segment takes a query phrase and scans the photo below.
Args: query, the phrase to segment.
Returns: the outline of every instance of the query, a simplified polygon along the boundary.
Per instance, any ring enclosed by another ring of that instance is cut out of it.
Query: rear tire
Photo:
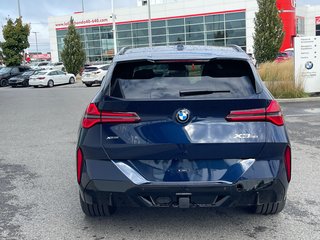
[[[74,84],[75,82],[75,80],[72,76],[69,80],[69,81],[70,84]]]
[[[116,211],[116,207],[115,206],[111,206],[107,204],[88,204],[83,201],[80,195],[79,194],[81,208],[83,212],[86,216],[93,217],[106,217],[111,215]]]
[[[260,205],[254,206],[252,210],[253,210],[254,213],[259,214],[265,215],[274,214],[280,213],[284,208],[286,203],[286,200],[284,200],[279,202],[273,203],[268,203]]]
[[[91,87],[92,85],[92,83],[86,83],[84,84],[88,87]]]
[[[26,82],[23,82],[23,86],[26,87],[28,87],[29,86],[28,81],[24,81]]]
[[[54,84],[53,80],[49,80],[47,84],[48,87],[51,88],[55,85]]]
[[[8,80],[7,79],[3,79],[1,80],[0,81],[0,87],[6,87],[8,84]]]

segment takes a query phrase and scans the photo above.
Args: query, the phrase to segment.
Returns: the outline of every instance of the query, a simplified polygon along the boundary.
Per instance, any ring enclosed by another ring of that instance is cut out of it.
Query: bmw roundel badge
[[[308,71],[309,70],[313,68],[313,62],[309,61],[305,63],[305,67]]]
[[[177,121],[181,123],[185,123],[189,120],[190,116],[190,111],[186,109],[182,109],[180,110],[176,113],[176,117]]]

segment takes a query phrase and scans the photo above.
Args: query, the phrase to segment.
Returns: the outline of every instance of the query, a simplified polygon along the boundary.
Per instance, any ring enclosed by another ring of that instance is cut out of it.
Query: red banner
[[[50,60],[51,58],[51,54],[29,54],[31,59],[47,60]]]
[[[315,18],[316,25],[320,25],[320,16],[319,16]]]

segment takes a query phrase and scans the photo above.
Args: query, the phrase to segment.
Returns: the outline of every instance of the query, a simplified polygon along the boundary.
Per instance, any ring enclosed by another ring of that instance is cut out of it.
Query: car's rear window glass
[[[200,61],[182,61],[178,61],[134,62],[118,63],[114,71],[112,80],[110,93],[112,97],[127,99],[166,99],[189,98],[238,98],[247,97],[255,93],[254,79],[252,71],[248,62],[243,60],[222,60]]]
[[[38,71],[40,72],[35,72],[34,75],[44,75],[48,72],[44,71]]]
[[[89,72],[96,71],[99,69],[96,67],[86,67],[84,70],[84,72]]]

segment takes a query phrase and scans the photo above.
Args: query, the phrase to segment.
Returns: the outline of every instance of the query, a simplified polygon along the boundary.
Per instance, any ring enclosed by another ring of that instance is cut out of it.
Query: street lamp
[[[31,32],[35,34],[36,45],[37,55],[39,53],[38,48],[37,34],[38,33],[40,32]]]
[[[112,17],[111,15],[112,19],[112,23],[113,29],[112,28],[113,33],[113,37],[114,51],[114,55],[118,54],[117,53],[117,38],[116,34],[117,36],[116,29],[116,22],[115,24],[116,15],[114,13],[114,0],[111,0],[111,1]]]
[[[84,0],[82,0],[82,13],[84,13]]]
[[[152,47],[152,38],[151,23],[151,11],[150,0],[147,1],[148,5],[148,33],[149,43],[149,47]]]
[[[18,10],[19,18],[23,17],[21,15],[20,1],[21,0],[18,0]]]

